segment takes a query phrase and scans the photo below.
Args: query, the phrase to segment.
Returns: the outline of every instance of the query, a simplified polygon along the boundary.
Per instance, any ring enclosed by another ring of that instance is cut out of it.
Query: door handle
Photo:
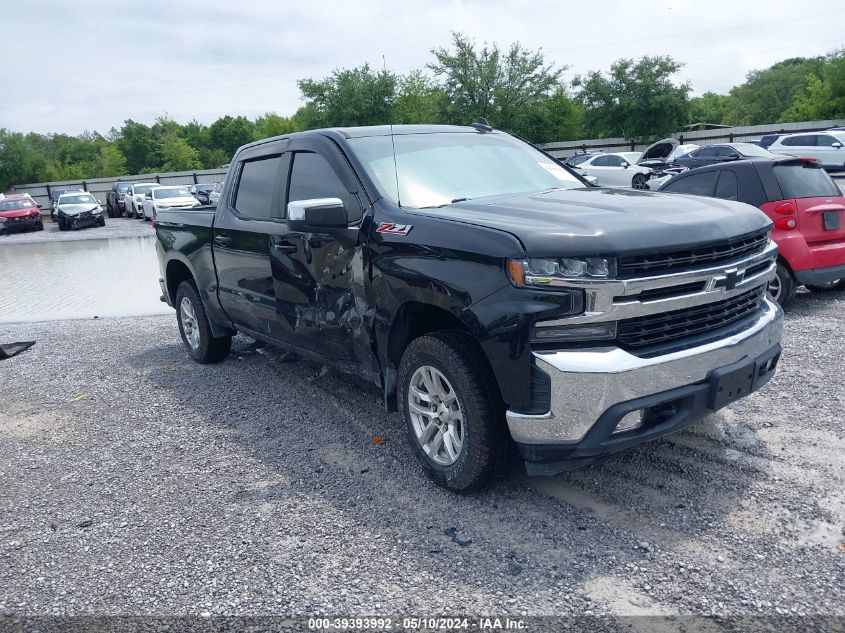
[[[231,238],[225,235],[218,235],[214,237],[214,241],[217,245],[222,246],[229,246],[231,243]]]

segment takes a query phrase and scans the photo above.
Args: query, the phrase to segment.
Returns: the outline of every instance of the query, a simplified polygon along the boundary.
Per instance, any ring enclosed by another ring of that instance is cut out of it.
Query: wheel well
[[[388,357],[393,367],[398,368],[405,349],[411,341],[427,333],[442,330],[460,330],[468,332],[468,328],[453,314],[441,308],[417,302],[409,302],[402,305],[396,315],[391,325],[387,348]]]
[[[175,301],[176,293],[179,286],[183,281],[189,280],[193,280],[193,276],[187,265],[180,261],[173,260],[167,264],[166,273],[166,283],[169,296],[171,301]]]

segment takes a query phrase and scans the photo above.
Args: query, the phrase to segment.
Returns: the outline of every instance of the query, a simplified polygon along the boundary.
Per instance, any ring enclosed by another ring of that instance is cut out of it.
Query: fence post
[[[87,184],[87,183],[84,179],[82,182],[83,190],[87,192],[88,191]]]
[[[193,183],[194,185],[198,184],[197,176],[195,172],[193,172],[192,175],[193,179]]]
[[[158,174],[156,174],[156,180],[157,184],[160,184],[160,175]]]

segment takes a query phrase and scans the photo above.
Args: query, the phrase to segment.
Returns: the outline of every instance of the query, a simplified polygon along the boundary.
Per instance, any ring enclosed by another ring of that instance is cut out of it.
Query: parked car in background
[[[87,192],[74,192],[62,194],[58,199],[56,213],[58,225],[60,230],[76,229],[91,226],[105,226],[105,221],[100,203],[93,195]]]
[[[51,212],[51,221],[57,222],[56,211],[58,200],[63,193],[74,192],[84,192],[84,189],[77,187],[71,188],[60,188],[56,189],[54,188],[50,190]]]
[[[638,167],[635,163],[642,154],[638,152],[624,152],[620,153],[607,153],[594,155],[582,162],[574,169],[582,174],[596,177],[596,185],[604,187],[619,187],[641,189],[648,189],[647,182],[653,172],[650,167]]]
[[[209,194],[209,204],[216,206],[219,201],[223,186],[223,182],[222,181],[215,184],[213,188]]]
[[[141,218],[143,214],[143,207],[144,197],[149,190],[161,186],[157,183],[134,183],[129,186],[124,198],[126,209],[126,216],[130,218]]]
[[[41,207],[28,194],[19,194],[0,197],[0,233],[7,233],[27,231],[39,231],[44,229]]]
[[[655,190],[670,178],[686,169],[686,167],[676,164],[677,159],[699,148],[698,144],[681,144],[679,140],[669,137],[655,142],[644,151],[637,162],[637,166],[650,168],[652,172],[647,181],[647,189]]]
[[[675,163],[691,169],[721,162],[732,161],[753,158],[763,158],[770,159],[774,158],[774,154],[768,150],[757,145],[749,143],[728,143],[724,144],[718,144],[702,147],[676,159]]]
[[[767,149],[783,134],[776,133],[763,135],[758,141],[749,141],[760,146]]]
[[[774,223],[772,237],[779,249],[777,276],[769,284],[769,293],[785,308],[793,300],[797,285],[802,284],[814,292],[845,289],[845,196],[819,163],[811,159],[777,158],[768,160],[760,159],[715,164],[678,175],[665,184],[659,191],[705,196],[745,202],[761,209]],[[749,268],[736,270],[733,284],[752,272]]]
[[[836,171],[845,169],[845,131],[835,131],[783,135],[777,139],[769,148],[771,152],[798,157],[807,157],[816,159],[827,170]]]
[[[601,153],[597,151],[588,151],[584,152],[578,153],[568,157],[561,162],[570,167],[575,167],[587,160],[591,157]]]
[[[188,190],[201,204],[206,205],[210,204],[209,195],[214,188],[215,184],[213,183],[199,183],[189,187]]]
[[[107,213],[110,218],[118,217],[122,217],[126,209],[125,202],[125,196],[130,187],[130,183],[122,182],[117,182],[107,194]]]
[[[166,209],[185,209],[201,206],[201,202],[191,195],[187,188],[183,186],[161,186],[152,188],[145,194],[142,211],[144,221],[155,219],[159,210]]]

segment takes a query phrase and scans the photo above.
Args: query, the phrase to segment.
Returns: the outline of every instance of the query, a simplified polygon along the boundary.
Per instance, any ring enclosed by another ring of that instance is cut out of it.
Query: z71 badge
[[[380,233],[406,236],[413,227],[413,225],[407,224],[381,223],[380,224],[375,232]]]

